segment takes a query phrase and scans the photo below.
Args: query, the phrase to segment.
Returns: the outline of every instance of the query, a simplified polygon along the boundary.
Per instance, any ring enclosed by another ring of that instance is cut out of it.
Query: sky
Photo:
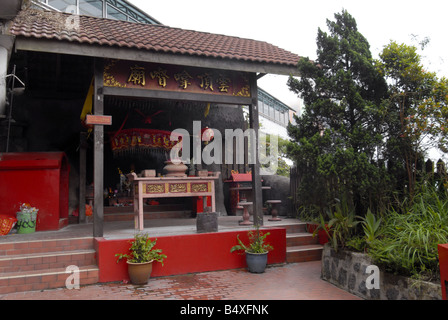
[[[127,0],[166,26],[264,41],[304,57],[316,58],[316,40],[318,28],[327,31],[326,19],[334,21],[334,13],[339,13],[345,8],[357,21],[358,31],[362,33],[369,43],[373,57],[377,58],[383,47],[393,40],[399,43],[418,46],[418,43],[427,37],[430,41],[425,50],[419,53],[424,57],[423,64],[427,70],[435,72],[440,76],[448,77],[448,52],[446,15],[448,11],[448,0],[434,0],[419,1],[411,0],[378,0],[374,1],[346,0],[317,0],[313,1],[289,0],[233,0],[217,1],[173,0],[165,1]],[[299,98],[287,88],[287,76],[266,75],[257,82],[260,87],[291,107],[296,108],[300,105]]]

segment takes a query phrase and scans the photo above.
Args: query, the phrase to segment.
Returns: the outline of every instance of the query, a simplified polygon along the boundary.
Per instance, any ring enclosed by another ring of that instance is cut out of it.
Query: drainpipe
[[[32,4],[30,0],[27,1],[23,0],[6,0],[8,1],[1,0],[0,21],[0,119],[6,117],[6,98],[7,92],[6,83],[6,79],[9,57],[11,53],[14,42],[14,37],[8,33],[8,25],[20,11],[23,5],[27,5]]]
[[[8,50],[2,46],[0,46],[0,118],[5,118],[6,116],[6,77],[7,73],[8,57]]]

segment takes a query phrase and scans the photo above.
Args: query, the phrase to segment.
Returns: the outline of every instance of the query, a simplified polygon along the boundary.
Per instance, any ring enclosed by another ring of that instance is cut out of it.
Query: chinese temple
[[[296,65],[301,57],[266,42],[168,27],[125,1],[89,1],[83,6],[76,0],[70,12],[61,0],[23,1],[15,0],[0,15],[2,30],[0,38],[0,76],[6,79],[1,86],[0,117],[1,129],[0,174],[14,181],[9,172],[28,169],[31,163],[21,157],[27,153],[33,155],[32,163],[42,170],[58,169],[68,185],[66,204],[59,214],[48,214],[54,231],[71,223],[93,222],[93,238],[103,237],[105,213],[112,211],[134,213],[136,226],[143,228],[143,213],[153,204],[186,204],[192,206],[192,211],[201,212],[207,208],[225,215],[233,213],[226,203],[225,181],[232,180],[232,173],[250,174],[245,181],[252,184],[253,218],[262,221],[262,186],[259,161],[230,166],[225,163],[188,162],[180,174],[174,174],[169,181],[172,151],[187,153],[202,152],[219,132],[224,133],[226,129],[252,129],[258,133],[258,96],[257,79],[266,74],[297,75]],[[14,188],[26,188],[13,182],[0,185],[1,213],[13,215],[18,209],[20,198],[10,196]],[[245,121],[241,106],[249,106],[249,121]],[[47,226],[38,222],[37,230],[48,230]],[[38,183],[30,187],[29,192],[39,187]],[[52,162],[44,161],[50,152]]]

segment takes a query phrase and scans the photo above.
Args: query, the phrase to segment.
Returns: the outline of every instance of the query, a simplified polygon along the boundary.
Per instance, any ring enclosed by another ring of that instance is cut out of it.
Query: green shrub
[[[381,223],[382,219],[380,218],[377,219],[375,215],[368,208],[367,214],[363,217],[357,217],[362,227],[362,232],[357,233],[352,237],[346,240],[346,246],[351,250],[362,252],[367,251],[371,244],[380,236],[382,231],[381,227]]]
[[[345,198],[344,198],[335,205],[333,210],[327,210],[328,219],[328,223],[321,214],[318,226],[312,235],[316,235],[319,230],[325,230],[328,236],[331,247],[336,251],[340,248],[344,248],[346,245],[348,240],[353,236],[356,229],[356,226],[359,222],[356,218],[354,209],[349,205]]]
[[[416,196],[410,208],[401,214],[394,210],[390,210],[384,217],[384,222],[381,228],[382,236],[373,240],[370,244],[369,253],[376,263],[383,265],[388,271],[408,276],[423,278],[429,280],[439,277],[438,254],[437,244],[448,243],[448,202],[447,197],[431,189],[427,189]]]

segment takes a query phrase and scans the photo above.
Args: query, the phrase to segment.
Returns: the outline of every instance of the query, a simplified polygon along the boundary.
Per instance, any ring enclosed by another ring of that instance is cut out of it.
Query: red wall
[[[159,262],[154,263],[151,277],[165,276],[201,272],[231,269],[246,268],[245,256],[234,253],[230,253],[230,248],[237,243],[236,236],[240,234],[240,239],[247,243],[247,230],[236,231],[170,236],[163,236],[151,239],[157,239],[156,248],[162,249],[163,253],[167,255],[163,267]],[[129,280],[127,272],[127,263],[123,260],[117,263],[116,253],[128,253],[130,239],[110,240],[106,240],[103,238],[96,238],[97,261],[100,271],[99,282],[112,282],[116,281]],[[271,233],[266,239],[275,249],[268,254],[268,264],[283,263],[286,261],[286,230],[283,228],[274,228],[264,229],[261,230]]]
[[[440,276],[441,280],[442,292],[442,298],[443,300],[447,300],[447,291],[448,289],[445,282],[446,280],[448,283],[448,244],[439,244],[438,246],[439,260]]]
[[[0,168],[0,213],[12,217],[16,217],[16,212],[19,210],[21,203],[28,203],[33,207],[38,208],[36,231],[56,230],[68,224],[68,219],[69,173],[70,167],[66,155],[60,152],[48,152],[32,153],[6,153],[1,155]]]

